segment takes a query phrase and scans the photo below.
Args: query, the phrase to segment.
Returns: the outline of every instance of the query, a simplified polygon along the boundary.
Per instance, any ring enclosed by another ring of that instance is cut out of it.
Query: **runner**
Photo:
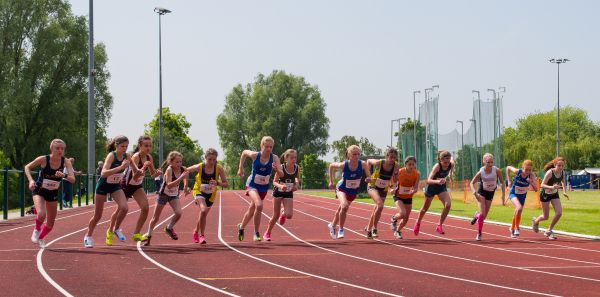
[[[471,225],[473,225],[477,222],[478,233],[476,237],[476,241],[480,241],[482,237],[482,230],[485,219],[489,212],[498,183],[500,183],[502,191],[502,205],[505,205],[505,193],[506,189],[501,170],[494,165],[494,158],[492,154],[486,152],[482,159],[484,165],[476,174],[471,181],[470,186],[471,190],[477,201],[479,210],[471,221]],[[479,188],[475,191],[475,184],[479,182]]]
[[[525,200],[530,186],[537,192],[536,181],[537,179],[535,175],[532,171],[533,163],[531,160],[525,160],[522,164],[522,168],[518,169],[511,166],[507,166],[506,171],[506,178],[508,182],[508,186],[510,187],[509,198],[511,200],[515,207],[512,223],[510,230],[512,239],[520,235],[520,221],[523,208],[525,204]],[[511,184],[510,173],[516,174]]]
[[[371,181],[368,186],[368,193],[373,200],[375,205],[367,226],[365,230],[368,239],[378,238],[378,231],[377,226],[383,210],[390,183],[393,177],[396,178],[398,173],[399,165],[396,161],[398,157],[398,151],[394,148],[390,147],[386,150],[385,159],[368,159],[366,163],[370,168],[373,167],[374,171],[371,177]]]
[[[566,161],[561,157],[557,157],[545,165],[544,168],[545,175],[541,184],[540,197],[542,208],[542,215],[533,218],[532,226],[535,233],[539,232],[539,222],[542,221],[547,220],[549,216],[549,206],[551,203],[555,213],[548,229],[543,234],[550,239],[556,239],[553,229],[562,216],[562,207],[559,195],[558,190],[562,188],[563,194],[568,200],[569,198],[566,193],[564,169]]]
[[[75,182],[74,172],[70,160],[64,157],[66,146],[65,142],[60,139],[53,139],[50,144],[50,154],[38,157],[24,167],[24,171],[29,183],[29,188],[32,192],[34,205],[37,212],[35,220],[35,226],[31,237],[32,243],[38,243],[41,249],[46,247],[44,239],[53,228],[57,214],[58,189],[63,178],[71,184]],[[41,167],[37,180],[32,179],[31,169]],[[66,174],[62,171],[66,169]],[[46,219],[46,224],[42,225]]]
[[[398,239],[402,239],[402,235],[401,231],[408,222],[412,209],[413,195],[417,192],[420,178],[420,174],[416,169],[416,158],[413,156],[408,156],[404,162],[405,167],[399,169],[397,176],[393,178],[393,184],[398,184],[397,188],[393,190],[394,194],[394,200],[399,212],[395,214],[391,217],[391,227],[394,232],[394,236]],[[398,219],[402,219],[400,225],[398,225]]]

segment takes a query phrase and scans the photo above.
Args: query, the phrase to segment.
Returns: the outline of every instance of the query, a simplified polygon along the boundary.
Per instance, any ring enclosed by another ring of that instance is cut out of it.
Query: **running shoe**
[[[45,241],[42,239],[38,239],[38,243],[40,248],[43,249],[47,248],[46,247]]]
[[[337,235],[337,238],[340,239],[344,238],[344,229],[342,228],[340,228]]]
[[[122,233],[122,229],[118,229],[114,231],[114,233],[118,238],[121,241],[125,241],[126,239],[125,235]]]
[[[539,223],[536,223],[536,217],[533,217],[532,220],[532,228],[534,232],[538,233],[539,231]]]
[[[85,236],[84,239],[84,247],[87,248],[92,248],[93,246],[93,238],[89,236]]]
[[[445,233],[441,224],[438,224],[436,227],[436,232],[443,235],[444,233],[445,235]]]
[[[417,236],[419,234],[420,228],[420,224],[418,223],[416,223],[413,228],[414,235]]]
[[[372,237],[374,238],[378,238],[378,234],[377,229],[373,228],[375,229],[372,229]]]
[[[263,237],[265,240],[266,241],[271,241],[271,233],[269,232],[265,232],[263,236]]]
[[[40,231],[34,228],[31,238],[31,241],[34,243],[38,243]]]
[[[395,231],[397,228],[398,223],[394,216],[392,215],[390,219],[391,224],[390,226],[392,231]]]
[[[476,241],[481,241],[482,237],[482,234],[480,233],[478,233],[476,237]]]
[[[241,223],[237,225],[238,235],[238,239],[239,241],[243,241],[244,239],[244,228],[243,230],[242,225]]]
[[[206,240],[204,235],[200,235],[199,238],[200,244],[207,244]]]
[[[145,241],[146,239],[146,237],[141,235],[141,233],[137,233],[133,234],[132,238],[135,242],[140,241]]]
[[[476,213],[472,220],[470,222],[471,225],[473,225],[477,222],[478,218],[477,217],[477,213]]]
[[[253,239],[255,241],[260,241],[263,239],[260,237],[260,233],[259,232],[255,232]]]
[[[515,230],[511,229],[509,229],[511,233],[511,238],[516,238],[517,236],[515,234]]]
[[[178,236],[174,230],[175,229],[171,228],[165,227],[164,230],[167,235],[173,240],[178,240]]]
[[[279,217],[278,221],[280,225],[284,225],[286,221],[286,218],[283,212],[282,212]]]
[[[193,241],[194,243],[198,243],[200,242],[199,239],[199,234],[197,233],[193,233]]]
[[[544,234],[547,238],[548,236],[548,239],[553,239],[551,240],[557,239],[557,238],[554,233],[553,231],[549,230],[550,231],[545,231]]]
[[[335,226],[334,226],[330,223],[329,222],[328,227],[330,236],[332,239],[336,239],[337,237],[337,232]]]
[[[366,234],[367,239],[373,239],[373,236],[372,231],[368,230],[367,229]]]
[[[514,231],[514,235],[517,236],[521,235],[520,234],[520,230],[519,229],[515,229]]]
[[[107,230],[106,234],[106,238],[105,242],[107,246],[112,246],[113,244],[113,232],[111,230]]]
[[[145,246],[149,246],[151,241],[152,235],[149,235],[147,234],[143,236],[146,238],[146,239],[143,244]]]
[[[398,239],[402,239],[402,235],[400,231],[395,231],[394,234],[395,238]]]

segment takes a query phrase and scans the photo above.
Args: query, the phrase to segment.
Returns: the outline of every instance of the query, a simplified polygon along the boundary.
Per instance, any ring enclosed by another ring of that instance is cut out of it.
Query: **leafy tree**
[[[327,168],[327,164],[325,161],[318,159],[318,156],[314,154],[306,154],[300,164],[302,171],[302,176],[303,188],[308,189],[319,189],[327,187],[327,180],[326,176]]]
[[[298,161],[302,160],[305,154],[325,155],[327,148],[326,141],[328,137],[329,120],[324,113],[326,105],[317,87],[306,82],[304,78],[275,70],[268,77],[260,73],[252,84],[248,84],[244,87],[238,83],[227,96],[224,109],[217,119],[218,132],[221,144],[225,151],[225,158],[227,166],[231,172],[237,172],[240,153],[245,149],[259,150],[261,138],[266,135],[272,136],[275,140],[274,154],[281,154],[285,149],[292,148],[298,150]]]
[[[163,107],[163,120],[164,154],[165,161],[169,152],[175,150],[179,152],[183,155],[185,165],[190,165],[195,164],[201,161],[203,156],[203,150],[197,140],[192,140],[188,135],[191,124],[184,115],[171,112],[168,107]],[[159,115],[158,111],[153,120],[149,123],[145,125],[145,134],[153,138],[152,158],[158,163],[159,143]],[[129,141],[135,144],[138,139],[134,139]]]
[[[61,138],[67,142],[67,155],[76,157],[78,164],[87,164],[87,92],[88,30],[85,18],[72,15],[68,2],[61,0],[30,0],[14,1],[0,0],[0,73],[0,147],[15,168],[20,168],[35,156],[47,153],[50,140],[54,138]],[[102,158],[104,154],[105,132],[110,116],[112,105],[112,98],[108,90],[107,83],[110,76],[106,66],[107,58],[104,44],[96,44],[95,49],[96,120],[97,158]]]
[[[358,140],[353,136],[345,135],[339,140],[333,141],[333,142],[330,148],[332,152],[337,153],[333,160],[338,161],[345,160],[347,148],[352,145],[358,145],[361,149],[363,156],[380,156],[382,153],[382,149],[378,148],[366,138],[362,137]]]

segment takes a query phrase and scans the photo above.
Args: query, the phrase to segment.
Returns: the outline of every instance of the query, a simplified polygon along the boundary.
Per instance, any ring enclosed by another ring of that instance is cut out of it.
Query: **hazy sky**
[[[471,116],[471,89],[481,90],[482,98],[492,96],[485,90],[504,86],[508,89],[504,97],[504,126],[514,126],[515,120],[531,112],[552,110],[556,105],[556,65],[548,63],[547,58],[564,57],[573,60],[561,66],[561,104],[585,108],[594,121],[600,121],[600,102],[594,86],[600,85],[600,51],[598,1],[285,1],[199,1],[97,0],[94,5],[95,41],[106,44],[112,78],[109,84],[114,103],[108,135],[124,134],[136,140],[158,108],[158,18],[153,8],[160,5],[174,11],[162,18],[163,48],[163,105],[185,115],[192,124],[190,136],[198,140],[203,148],[214,147],[221,151],[216,125],[216,117],[223,110],[225,96],[236,84],[252,82],[257,73],[269,74],[274,68],[305,77],[308,82],[318,86],[327,104],[326,112],[331,122],[329,143],[347,134],[366,137],[380,147],[390,144],[390,119],[413,116],[413,90],[422,90],[416,101],[423,101],[423,89],[439,83],[439,132],[445,134],[456,127],[455,120],[464,120],[466,124]],[[88,15],[88,0],[71,0],[73,11],[79,15]]]

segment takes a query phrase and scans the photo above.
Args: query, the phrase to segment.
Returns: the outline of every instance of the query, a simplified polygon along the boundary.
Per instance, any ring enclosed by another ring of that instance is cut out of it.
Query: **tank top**
[[[165,178],[162,183],[159,191],[160,195],[171,196],[169,197],[178,196],[179,194],[179,184],[177,184],[177,186],[171,188],[167,187],[167,179]],[[171,182],[175,180],[179,177],[175,175],[175,171],[170,166],[167,168],[171,168],[171,172],[172,176]],[[180,175],[185,170],[182,166]]]
[[[551,169],[545,174],[551,174],[551,176],[547,183],[547,185],[551,186],[556,185],[560,185],[563,180],[564,176],[564,170],[562,171],[560,176],[555,176],[554,171],[555,170]],[[542,188],[541,190],[541,194],[544,195],[554,194],[558,192],[558,189],[551,189],[553,190]]]
[[[350,169],[348,160],[346,160],[344,164],[342,179],[338,184],[338,188],[350,195],[356,195],[360,186],[362,178],[363,172],[362,164],[362,160],[358,160],[358,164],[357,168],[353,171]]]
[[[142,184],[144,179],[144,175],[141,176],[136,180],[133,179],[133,169],[131,165],[125,169],[124,174],[123,186],[132,185],[140,185]],[[139,158],[138,165],[138,169],[142,168],[143,166],[142,158]],[[150,161],[150,156],[146,154],[146,161]]]
[[[379,190],[385,190],[388,188],[390,179],[391,179],[395,167],[395,163],[391,170],[387,171],[386,172],[384,166],[385,160],[383,159],[381,160],[380,160],[379,164],[374,171],[372,175],[372,180],[369,184],[370,187],[373,187],[378,189]]]
[[[450,163],[447,169],[443,170],[442,164],[438,162],[439,168],[438,173],[434,174],[433,179],[435,180],[445,178],[447,178],[452,168],[452,163]],[[443,190],[447,188],[447,184],[440,185],[438,184],[428,184],[427,187],[428,189]]]
[[[199,167],[199,171],[195,177],[195,181],[193,189],[193,195],[200,195],[201,193],[208,194],[212,194],[216,190],[216,186],[209,185],[211,180],[217,180],[218,165],[215,162],[214,171],[210,175],[205,172],[206,165],[200,162]]]
[[[270,154],[269,159],[265,164],[261,163],[261,159],[262,153],[258,152],[257,156],[252,165],[252,172],[248,180],[247,184],[251,187],[256,189],[260,192],[267,192],[269,186],[270,178],[273,168],[272,169],[273,159],[273,154]]]
[[[409,192],[417,181],[418,176],[418,172],[415,168],[412,173],[408,175],[406,168],[402,167],[404,168],[399,169],[398,180],[399,180],[399,184],[394,194],[396,197],[405,199],[413,197],[413,194],[409,194]]]
[[[480,172],[480,178],[479,191],[483,190],[488,192],[492,192],[496,190],[497,186],[497,167],[493,166],[492,170],[489,174],[485,172],[485,167],[481,167]]]
[[[50,159],[50,155],[46,155],[46,164],[39,173],[36,183],[37,187],[40,188],[51,191],[58,191],[62,178],[56,176],[56,171],[64,171],[64,157],[61,158],[60,166],[56,169],[51,168]]]
[[[525,197],[529,189],[530,183],[526,180],[531,177],[531,174],[523,178],[521,174],[523,169],[519,169],[516,176],[514,177],[512,186],[510,192],[511,195],[514,195],[518,197]]]
[[[99,182],[105,182],[109,184],[120,184],[123,179],[124,176],[122,172],[120,173],[115,173],[107,177],[100,177]],[[114,156],[113,161],[110,166],[110,169],[116,168],[120,166],[125,158],[126,158],[126,154],[124,154],[122,160],[118,160],[117,154],[114,150],[113,153],[112,151],[113,155]]]
[[[282,184],[285,184],[288,191],[286,192],[291,192],[294,186],[295,186],[295,182],[298,175],[298,170],[299,166],[296,164],[294,164],[294,168],[292,173],[288,173],[286,165],[284,162],[282,165],[284,175],[279,178],[278,182]],[[280,191],[278,187],[274,187],[274,191]]]

